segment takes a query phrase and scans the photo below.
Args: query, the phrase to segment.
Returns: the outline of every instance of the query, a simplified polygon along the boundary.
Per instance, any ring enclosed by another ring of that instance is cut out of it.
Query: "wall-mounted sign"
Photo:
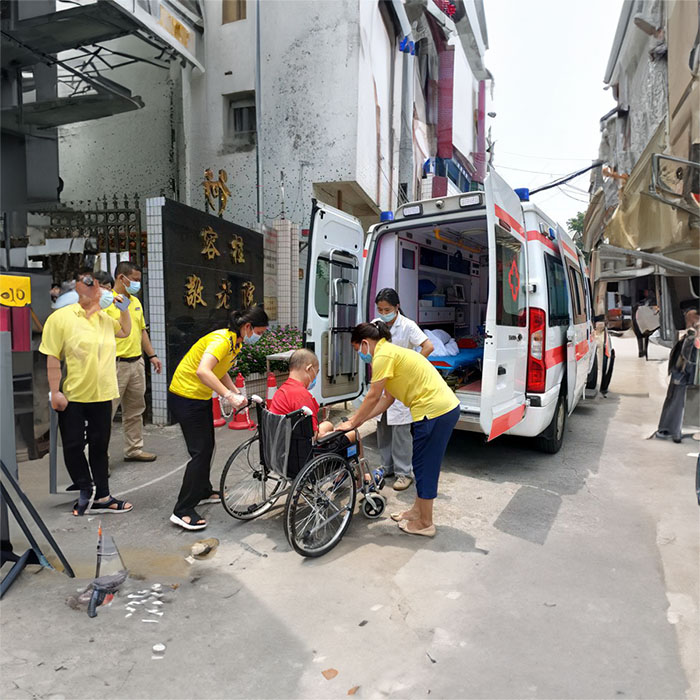
[[[0,275],[0,304],[4,306],[19,307],[23,307],[31,303],[31,284],[30,277],[15,275]]]

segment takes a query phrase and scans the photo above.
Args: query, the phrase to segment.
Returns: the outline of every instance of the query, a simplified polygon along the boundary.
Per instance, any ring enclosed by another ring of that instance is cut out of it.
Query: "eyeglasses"
[[[95,283],[95,282],[94,278],[90,275],[85,275],[79,278],[80,283],[81,281],[85,286],[89,287],[92,287]]]

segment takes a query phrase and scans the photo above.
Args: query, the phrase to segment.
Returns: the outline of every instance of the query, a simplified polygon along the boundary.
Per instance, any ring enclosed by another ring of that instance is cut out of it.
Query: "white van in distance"
[[[362,393],[367,379],[350,344],[350,332],[358,322],[376,317],[374,301],[377,291],[388,286],[397,290],[404,314],[426,330],[442,330],[450,337],[451,354],[429,358],[460,399],[461,415],[457,428],[485,433],[490,441],[502,434],[534,437],[543,451],[554,453],[561,447],[566,418],[582,398],[589,376],[596,373],[590,288],[585,261],[566,232],[535,205],[521,199],[494,170],[490,171],[483,191],[406,204],[398,208],[393,219],[372,226],[366,237],[358,220],[334,208],[314,202],[310,235],[304,329],[307,346],[317,352],[321,365],[320,379],[313,392],[320,405],[353,399]]]

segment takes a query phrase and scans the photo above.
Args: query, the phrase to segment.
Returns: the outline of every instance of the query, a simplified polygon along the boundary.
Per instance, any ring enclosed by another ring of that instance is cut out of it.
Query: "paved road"
[[[590,400],[568,422],[565,446],[557,456],[542,456],[524,440],[505,438],[487,446],[477,435],[455,434],[446,459],[435,514],[440,534],[432,541],[403,535],[389,519],[370,522],[357,513],[343,542],[327,557],[306,561],[288,549],[278,509],[251,524],[234,523],[219,506],[208,506],[209,535],[222,541],[212,558],[190,565],[183,559],[198,535],[181,532],[167,523],[184,461],[183,444],[177,429],[151,430],[146,447],[158,451],[159,461],[150,465],[115,464],[112,486],[137,504],[132,514],[103,518],[104,529],[114,536],[133,575],[116,601],[92,621],[63,602],[82,583],[45,571],[24,574],[2,603],[2,696],[6,698],[95,698],[344,697],[352,687],[362,698],[697,698],[698,511],[693,492],[695,442],[680,445],[644,439],[653,431],[665,390],[661,350],[653,348],[657,361],[646,363],[633,356],[633,341],[618,340],[618,366],[609,397]],[[81,576],[89,578],[93,570],[97,520],[71,518],[68,496],[47,497],[46,463],[22,464],[22,480]],[[146,604],[128,617],[126,594],[149,589],[154,582],[164,586],[163,606]],[[216,473],[240,436],[225,429],[219,435]],[[390,492],[390,511],[412,496]],[[166,644],[166,652],[153,659],[152,645]],[[116,434],[111,452],[118,455],[121,437]],[[328,681],[321,673],[330,669],[339,673]]]

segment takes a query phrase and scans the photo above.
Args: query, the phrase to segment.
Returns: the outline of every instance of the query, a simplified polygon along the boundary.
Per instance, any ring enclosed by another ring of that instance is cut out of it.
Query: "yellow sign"
[[[31,278],[26,276],[4,275],[0,275],[0,305],[16,307],[23,307],[31,303]]]

